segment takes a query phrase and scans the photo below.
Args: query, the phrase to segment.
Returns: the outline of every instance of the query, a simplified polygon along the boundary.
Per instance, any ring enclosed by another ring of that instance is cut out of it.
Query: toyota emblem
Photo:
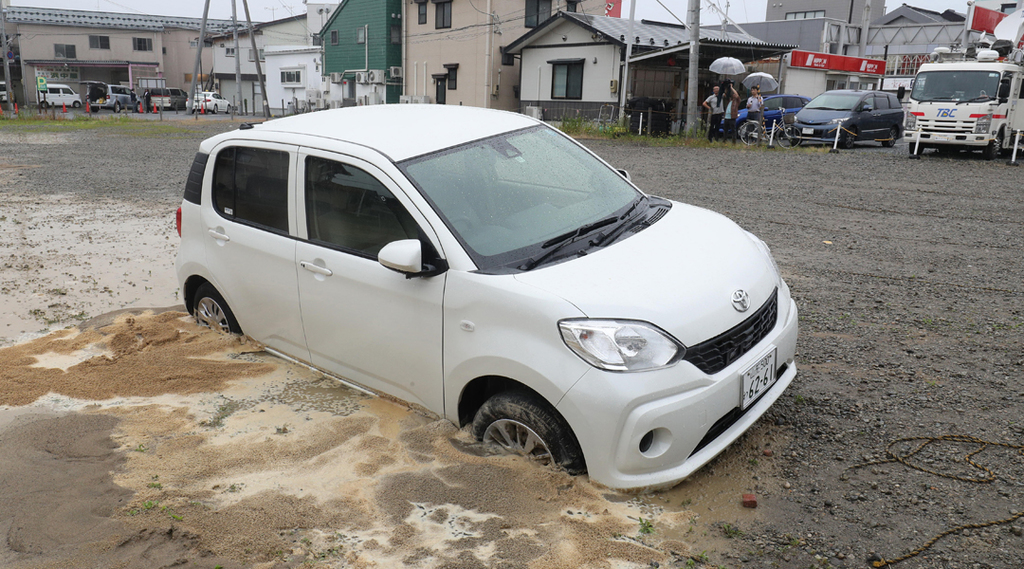
[[[737,311],[742,312],[747,311],[750,305],[749,294],[743,290],[737,290],[732,293],[731,300],[733,306]]]

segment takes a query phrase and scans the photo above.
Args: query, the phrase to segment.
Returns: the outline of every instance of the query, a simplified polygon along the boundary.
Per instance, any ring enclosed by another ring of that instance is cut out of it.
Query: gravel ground
[[[972,156],[927,156],[909,161],[905,143],[888,150],[869,144],[833,155],[819,149],[673,148],[612,141],[584,141],[612,165],[629,170],[635,183],[650,193],[710,208],[730,217],[768,242],[802,312],[797,380],[770,413],[737,447],[675,490],[642,499],[653,508],[691,506],[702,514],[708,555],[676,559],[676,566],[765,567],[865,567],[877,559],[894,560],[912,552],[943,532],[965,525],[1004,521],[1024,510],[1024,466],[1022,412],[1024,260],[1024,210],[1018,169]],[[125,306],[164,306],[176,303],[175,283],[153,278],[143,295],[130,271],[157,259],[166,272],[173,261],[173,239],[150,256],[124,255],[124,268],[113,257],[87,287],[83,275],[47,274],[46,265],[65,252],[34,231],[44,224],[48,203],[99,204],[112,213],[97,223],[110,229],[146,212],[155,219],[170,219],[199,139],[235,127],[231,122],[207,122],[117,135],[107,131],[28,131],[1,126],[0,195],[21,209],[0,206],[2,282],[11,331],[28,320],[39,333]],[[1024,568],[1024,518],[984,527],[956,530],[896,568]],[[726,471],[737,487],[750,487],[760,501],[754,515],[743,517],[717,514],[700,500],[709,494],[694,483],[712,485]],[[18,340],[20,334],[0,332],[0,345]],[[163,239],[174,231],[162,225],[151,231]],[[17,215],[35,220],[14,228]],[[42,312],[28,314],[33,301]]]

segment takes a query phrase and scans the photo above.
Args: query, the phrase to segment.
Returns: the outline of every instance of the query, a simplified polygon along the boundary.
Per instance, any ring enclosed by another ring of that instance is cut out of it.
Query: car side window
[[[888,98],[884,95],[874,95],[874,110],[884,110],[889,109],[889,103]]]
[[[281,234],[288,234],[288,208],[287,189],[289,154],[282,151],[243,147],[230,147],[217,154],[213,176],[213,205],[217,212],[225,218],[259,226]]]
[[[764,106],[765,110],[776,110],[782,108],[785,98],[781,97],[777,97],[766,101]]]
[[[310,156],[305,160],[305,196],[307,229],[310,240],[343,248],[374,258],[383,246],[393,241],[418,238],[419,230],[415,220],[387,188],[369,173],[351,165],[327,159]]]

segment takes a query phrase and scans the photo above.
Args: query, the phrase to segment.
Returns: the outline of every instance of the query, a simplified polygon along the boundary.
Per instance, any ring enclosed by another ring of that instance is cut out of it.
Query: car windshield
[[[406,161],[401,167],[464,245],[481,270],[509,266],[546,250],[553,239],[623,212],[641,195],[617,173],[580,147],[549,127],[537,126],[496,136]]]
[[[842,110],[847,111],[852,110],[860,99],[860,94],[835,94],[825,93],[816,97],[803,108],[808,109],[831,110]]]
[[[996,96],[999,85],[1000,75],[998,71],[964,70],[955,71],[929,71],[920,73],[916,76],[911,95],[912,99],[923,102],[930,101],[953,101],[958,102],[974,100],[986,100]]]

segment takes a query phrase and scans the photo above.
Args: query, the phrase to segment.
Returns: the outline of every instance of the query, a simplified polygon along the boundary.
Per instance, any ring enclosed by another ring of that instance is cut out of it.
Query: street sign
[[[46,77],[37,77],[37,91],[43,92],[48,90],[47,81]]]

